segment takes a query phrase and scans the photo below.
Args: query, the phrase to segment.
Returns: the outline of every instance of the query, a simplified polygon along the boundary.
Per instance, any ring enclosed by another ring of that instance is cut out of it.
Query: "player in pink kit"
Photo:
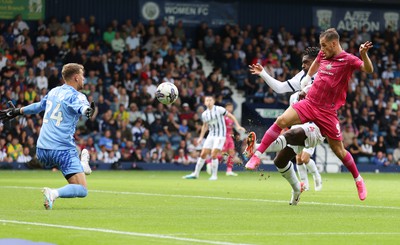
[[[238,174],[233,172],[232,169],[234,164],[235,150],[234,140],[233,139],[234,133],[233,128],[234,130],[234,121],[230,118],[226,116],[225,115],[226,133],[226,140],[222,150],[223,154],[223,155],[227,155],[226,164],[227,164],[226,175],[229,176],[237,176]],[[226,102],[225,108],[228,112],[233,113],[233,104],[228,102],[227,104]]]
[[[294,125],[312,121],[320,128],[322,135],[326,136],[329,144],[335,154],[343,163],[352,174],[355,181],[358,192],[359,199],[364,201],[367,196],[367,191],[363,179],[359,173],[352,156],[343,146],[339,122],[336,111],[345,103],[347,89],[350,78],[355,70],[360,70],[369,73],[373,73],[373,67],[367,52],[372,47],[372,43],[368,41],[361,45],[359,49],[361,59],[344,51],[340,45],[338,33],[333,27],[320,34],[320,42],[321,50],[311,66],[306,76],[301,82],[303,88],[307,86],[310,82],[313,75],[318,72],[310,89],[305,99],[300,101],[287,109],[275,122],[267,131],[264,135],[260,145],[255,153],[250,159],[246,165],[246,169],[255,169],[260,163],[260,156],[279,135],[282,129]]]

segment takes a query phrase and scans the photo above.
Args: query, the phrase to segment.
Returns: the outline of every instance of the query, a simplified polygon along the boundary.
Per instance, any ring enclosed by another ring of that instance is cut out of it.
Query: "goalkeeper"
[[[86,149],[82,150],[80,160],[73,137],[74,136],[76,125],[81,115],[91,117],[95,110],[95,105],[93,101],[90,105],[85,95],[78,91],[83,88],[84,82],[84,66],[74,63],[64,64],[62,70],[62,74],[65,84],[52,89],[41,101],[21,108],[14,108],[13,104],[9,102],[11,108],[0,111],[0,121],[8,121],[20,115],[27,114],[37,114],[44,110],[43,122],[37,143],[37,159],[47,167],[57,166],[61,171],[68,183],[67,185],[58,189],[43,188],[44,202],[45,209],[52,209],[55,198],[63,198],[84,197],[88,194],[85,174],[90,174],[91,170],[89,164],[89,154]]]

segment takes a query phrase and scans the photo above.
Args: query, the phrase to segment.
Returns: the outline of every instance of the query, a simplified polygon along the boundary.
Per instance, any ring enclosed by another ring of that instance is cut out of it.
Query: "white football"
[[[162,82],[157,88],[157,90],[155,96],[162,104],[166,104],[167,105],[171,104],[175,102],[179,95],[179,93],[177,88],[173,83],[167,82]]]

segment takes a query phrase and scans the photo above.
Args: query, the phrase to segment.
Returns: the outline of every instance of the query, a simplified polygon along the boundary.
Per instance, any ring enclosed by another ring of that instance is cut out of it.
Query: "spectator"
[[[372,163],[377,166],[383,166],[385,167],[390,165],[390,163],[383,153],[380,151],[378,151],[376,155],[372,159]]]
[[[12,142],[7,144],[7,155],[14,161],[16,161],[19,156],[23,154],[22,153],[23,149],[21,144],[19,143],[19,139],[15,137],[10,141]]]
[[[28,153],[30,152],[29,147],[25,146],[27,147],[23,147],[23,151],[21,155],[19,155],[16,161],[19,163],[27,163],[31,161],[32,160],[32,156]]]
[[[189,159],[184,150],[185,149],[180,149],[179,148],[177,156],[176,154],[174,158],[174,163],[179,164],[185,165],[189,165],[190,164]]]

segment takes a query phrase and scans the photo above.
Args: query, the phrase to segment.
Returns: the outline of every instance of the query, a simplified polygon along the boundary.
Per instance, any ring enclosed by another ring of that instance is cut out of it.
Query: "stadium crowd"
[[[97,25],[95,16],[74,21],[67,15],[63,20],[52,17],[49,21],[25,22],[19,14],[11,23],[0,20],[0,109],[6,108],[7,101],[12,100],[17,107],[39,101],[49,90],[63,83],[60,70],[63,64],[72,62],[84,65],[86,78],[85,86],[82,92],[87,95],[89,101],[96,101],[98,111],[91,119],[81,118],[74,137],[80,149],[89,149],[91,162],[108,163],[117,168],[120,161],[187,164],[196,163],[199,147],[196,140],[201,128],[200,115],[204,111],[203,96],[215,94],[217,105],[233,102],[231,84],[244,91],[248,101],[263,103],[288,105],[288,95],[277,95],[258,77],[249,75],[248,64],[261,63],[269,74],[279,80],[285,81],[300,71],[302,51],[309,46],[318,46],[318,33],[314,27],[302,28],[293,34],[282,27],[277,30],[260,25],[252,26],[226,25],[220,29],[210,29],[206,23],[202,23],[194,34],[189,36],[181,21],[170,27],[165,20],[158,26],[153,20],[146,23],[134,23],[129,19],[121,23],[114,19],[104,31]],[[349,84],[347,102],[339,111],[344,145],[355,157],[357,163],[364,162],[379,165],[400,165],[400,52],[400,32],[387,27],[384,32],[367,33],[366,29],[341,32],[341,45],[347,51],[357,55],[359,44],[371,39],[374,47],[370,55],[375,71],[371,76],[364,73],[356,73]],[[0,162],[28,162],[35,157],[35,145],[42,122],[42,114],[22,117],[0,126]],[[164,81],[172,82],[178,87],[180,95],[177,102],[168,106],[159,103],[155,98],[156,85]],[[212,63],[215,69],[206,77],[200,55]]]

